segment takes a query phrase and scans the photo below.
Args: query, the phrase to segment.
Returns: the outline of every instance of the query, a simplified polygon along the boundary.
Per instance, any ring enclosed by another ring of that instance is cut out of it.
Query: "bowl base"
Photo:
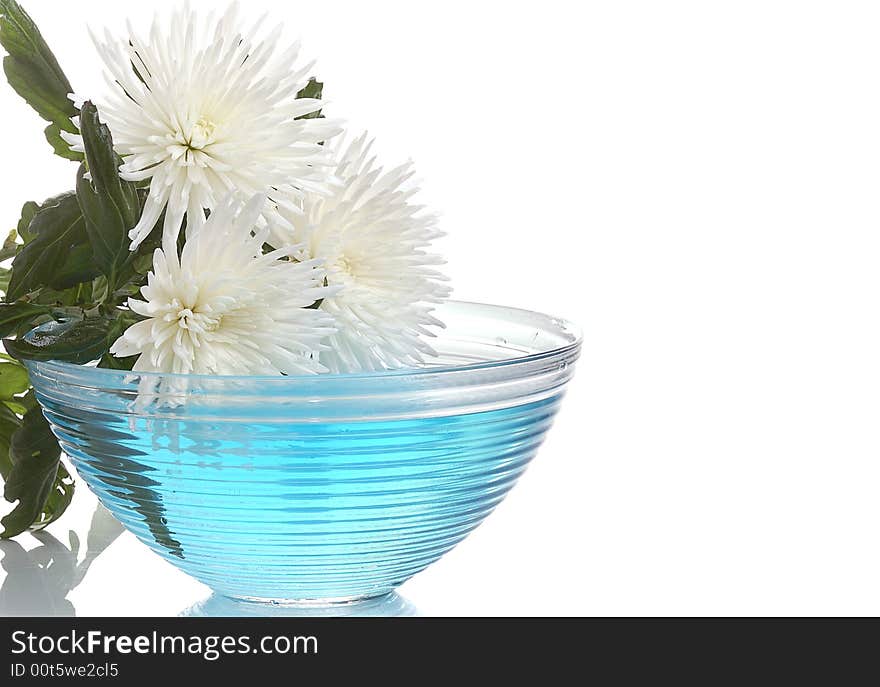
[[[420,615],[418,609],[410,602],[395,592],[389,592],[378,596],[360,597],[339,601],[309,600],[304,604],[300,599],[293,603],[288,600],[262,600],[256,601],[214,593],[181,613],[184,617],[374,617],[395,617]]]
[[[248,596],[224,595],[235,602],[240,603],[266,605],[285,608],[300,608],[339,607],[371,602],[390,596],[394,592],[382,592],[375,594],[358,595],[352,596],[324,598],[283,599]]]

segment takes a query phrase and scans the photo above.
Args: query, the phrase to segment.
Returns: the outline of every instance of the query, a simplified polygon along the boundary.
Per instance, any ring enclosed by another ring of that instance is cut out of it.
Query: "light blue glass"
[[[182,611],[178,617],[365,617],[416,617],[420,615],[418,608],[409,601],[393,592],[388,594],[363,600],[358,603],[338,604],[270,604],[250,601],[219,595],[215,593]]]
[[[386,594],[443,555],[470,532],[501,501],[534,456],[558,408],[580,348],[580,336],[570,324],[544,315],[502,307],[450,302],[437,313],[448,326],[434,343],[440,358],[426,368],[360,374],[277,377],[224,377],[135,374],[56,362],[28,364],[37,396],[67,456],[104,505],[133,533],[170,562],[223,595],[246,599],[290,603],[347,601]]]

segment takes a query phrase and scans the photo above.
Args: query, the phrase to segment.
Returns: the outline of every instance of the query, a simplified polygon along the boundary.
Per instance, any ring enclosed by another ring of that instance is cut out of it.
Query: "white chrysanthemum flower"
[[[129,327],[110,349],[118,358],[139,355],[133,370],[201,374],[295,374],[327,371],[316,360],[323,347],[320,342],[334,331],[331,316],[310,306],[334,292],[324,285],[325,274],[315,261],[296,262],[286,259],[297,247],[262,253],[269,228],[252,232],[266,198],[256,195],[246,206],[229,196],[187,240],[180,255],[157,249],[154,255],[154,265],[141,292],[145,300],[128,299],[129,308],[147,318]]]
[[[102,121],[110,127],[116,149],[124,161],[119,174],[129,181],[150,180],[149,195],[142,217],[130,233],[133,250],[148,236],[165,208],[164,232],[169,244],[176,238],[185,215],[190,232],[204,222],[204,213],[233,190],[248,195],[267,194],[296,199],[304,194],[326,191],[325,149],[319,144],[340,132],[337,122],[320,118],[296,119],[321,109],[322,100],[295,97],[307,84],[312,64],[299,64],[299,43],[282,54],[275,53],[281,29],[280,25],[262,41],[257,40],[261,19],[251,30],[242,32],[235,2],[219,20],[200,21],[187,5],[174,12],[164,28],[156,17],[146,40],[138,35],[129,23],[127,36],[119,40],[106,31],[104,41],[92,36],[105,65],[111,96],[97,105]],[[262,214],[278,222],[276,203],[267,201]],[[82,137],[66,135],[74,150],[82,150]]]
[[[376,166],[370,151],[372,144],[364,135],[347,145],[328,146],[337,154],[334,174],[342,183],[329,197],[308,196],[304,204],[303,216],[291,217],[294,233],[287,235],[277,227],[272,239],[278,244],[303,243],[302,258],[321,259],[326,269],[328,285],[340,288],[337,293],[323,300],[321,308],[334,317],[338,331],[329,339],[329,346],[319,358],[333,373],[417,366],[436,353],[424,338],[433,335],[428,326],[443,326],[432,314],[435,305],[449,295],[444,276],[435,268],[444,261],[427,251],[431,241],[441,235],[435,217],[409,201],[418,189],[410,180],[414,173],[410,162],[386,172]]]

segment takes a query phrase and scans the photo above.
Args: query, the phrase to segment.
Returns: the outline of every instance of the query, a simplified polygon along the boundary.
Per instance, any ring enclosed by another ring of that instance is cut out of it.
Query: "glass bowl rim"
[[[490,369],[502,369],[515,368],[532,363],[558,357],[563,358],[578,351],[583,343],[583,334],[581,328],[569,320],[537,311],[509,306],[449,299],[444,303],[454,306],[489,308],[502,312],[543,318],[559,332],[563,332],[572,339],[566,344],[541,351],[495,360],[464,364],[440,365],[415,368],[400,368],[348,373],[297,374],[291,375],[212,375],[120,370],[53,360],[47,361],[23,361],[29,366],[39,367],[45,370],[58,370],[70,373],[103,375],[107,378],[174,379],[226,382],[254,382],[269,381],[276,383],[280,380],[300,381],[335,380],[375,380],[387,378],[444,376],[451,373],[474,372]]]

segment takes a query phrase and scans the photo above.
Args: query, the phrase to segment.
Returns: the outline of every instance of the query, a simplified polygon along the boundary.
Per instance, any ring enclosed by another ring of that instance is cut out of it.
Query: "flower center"
[[[175,318],[179,327],[197,334],[211,332],[217,330],[220,326],[222,319],[222,315],[214,315],[202,312],[194,311],[188,307],[184,307],[176,298],[172,303],[172,308],[177,310]]]
[[[192,128],[189,138],[188,147],[195,150],[200,150],[213,141],[217,126],[215,122],[206,115],[202,115]]]
[[[338,279],[345,281],[352,279],[356,276],[356,263],[349,257],[343,254],[339,256],[334,262],[330,270]]]

